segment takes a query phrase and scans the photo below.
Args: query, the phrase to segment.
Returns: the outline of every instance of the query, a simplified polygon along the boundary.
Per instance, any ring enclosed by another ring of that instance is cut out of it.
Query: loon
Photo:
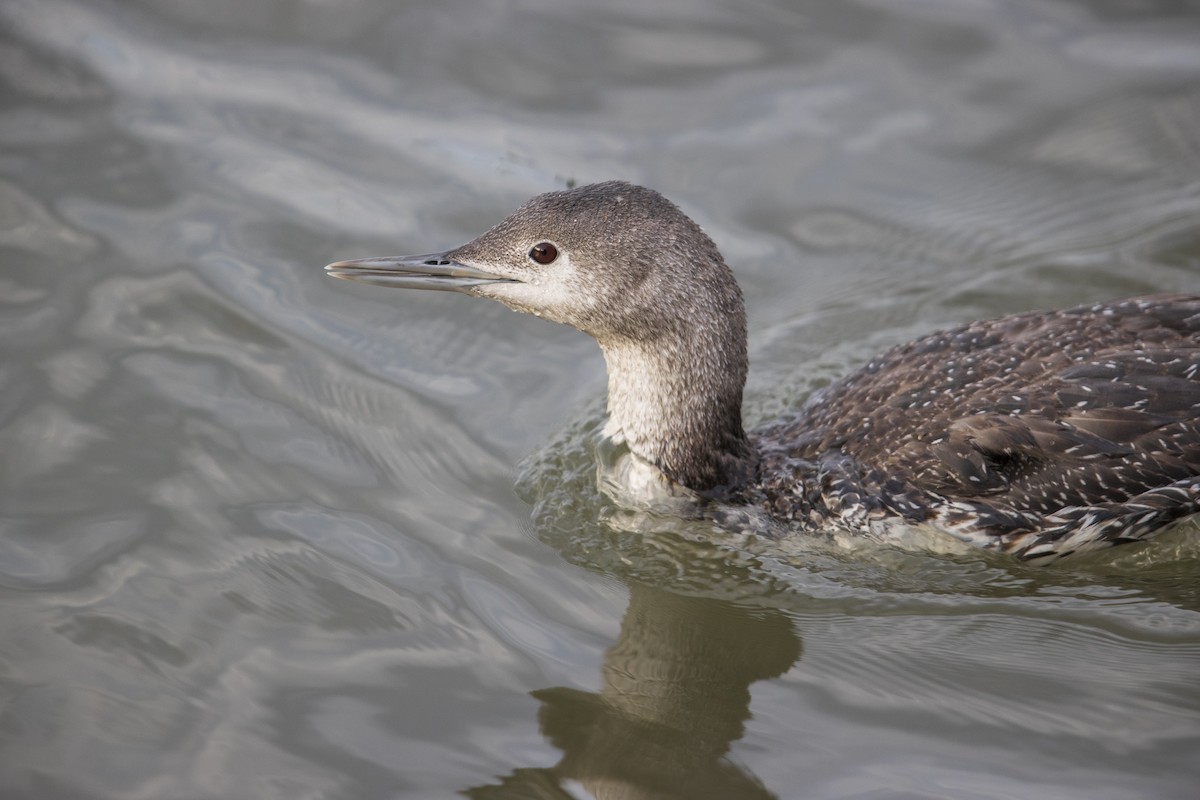
[[[387,287],[457,291],[576,328],[598,341],[608,373],[607,435],[653,469],[661,480],[698,498],[755,507],[794,530],[840,529],[871,535],[894,524],[931,527],[978,546],[1034,562],[1145,539],[1200,511],[1200,296],[1154,295],[1055,311],[1016,314],[938,332],[894,348],[811,398],[797,413],[746,433],[740,412],[747,369],[746,319],[740,288],[711,238],[673,203],[653,190],[617,180],[537,195],[487,232],[461,247],[434,254],[341,261],[325,267],[330,276]]]

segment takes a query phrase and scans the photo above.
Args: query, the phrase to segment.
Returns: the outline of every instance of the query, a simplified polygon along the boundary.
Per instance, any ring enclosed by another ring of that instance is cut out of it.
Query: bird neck
[[[741,421],[741,403],[746,371],[744,317],[740,319],[716,319],[689,332],[671,331],[649,341],[601,341],[608,374],[608,423],[605,433],[626,443],[632,453],[654,465],[673,481],[702,494],[720,495],[751,480],[756,462]]]

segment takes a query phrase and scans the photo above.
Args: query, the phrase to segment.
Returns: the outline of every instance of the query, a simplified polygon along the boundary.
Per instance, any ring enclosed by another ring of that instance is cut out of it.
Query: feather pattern
[[[1051,312],[1026,313],[935,333],[893,349],[812,399],[798,415],[752,432],[762,454],[755,503],[810,526],[838,523],[865,530],[885,516],[933,526],[973,543],[1031,559],[1047,559],[1142,538],[1200,510],[1200,297],[1159,295]]]

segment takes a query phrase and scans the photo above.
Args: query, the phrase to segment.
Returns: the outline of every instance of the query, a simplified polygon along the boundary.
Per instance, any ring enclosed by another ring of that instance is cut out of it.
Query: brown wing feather
[[[787,430],[770,432],[777,441],[801,441],[788,455],[816,463],[832,454],[853,459],[865,471],[900,477],[912,488],[954,499],[980,498],[1001,509],[1049,513],[1067,507],[1119,501],[1200,472],[1200,297],[1155,296],[1106,305],[1014,316],[936,333],[892,350],[815,399]]]

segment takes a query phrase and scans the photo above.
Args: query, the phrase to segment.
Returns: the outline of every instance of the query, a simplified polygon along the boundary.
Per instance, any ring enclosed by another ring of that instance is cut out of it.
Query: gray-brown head
[[[479,238],[444,253],[340,262],[325,268],[335,277],[400,288],[452,290],[499,301],[513,309],[572,326],[594,337],[605,353],[609,374],[610,431],[626,440],[632,451],[687,487],[703,492],[746,480],[753,463],[740,420],[741,395],[746,373],[745,317],[739,288],[711,239],[670,201],[651,189],[614,181],[538,195]]]

